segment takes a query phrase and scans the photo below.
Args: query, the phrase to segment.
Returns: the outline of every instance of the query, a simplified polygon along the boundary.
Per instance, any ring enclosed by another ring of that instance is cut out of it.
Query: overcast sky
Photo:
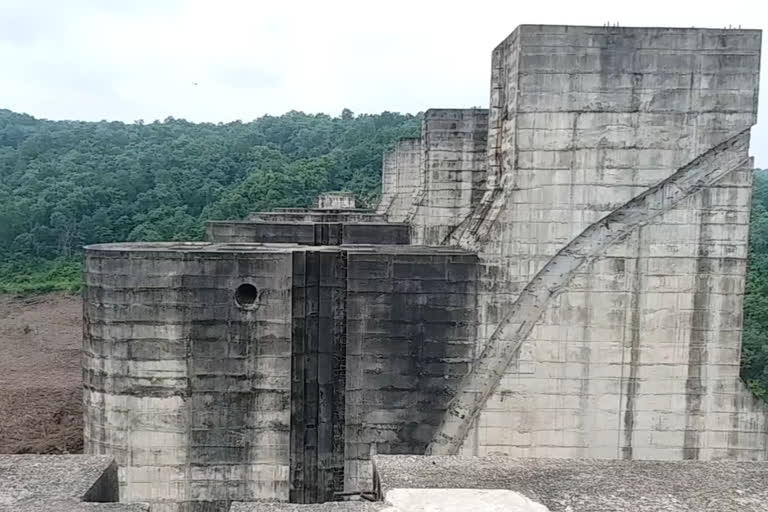
[[[196,121],[250,120],[265,114],[280,114],[290,110],[339,114],[343,108],[372,113],[386,110],[413,113],[432,107],[487,106],[491,49],[520,23],[601,25],[610,20],[624,26],[742,27],[768,29],[768,8],[764,0],[694,1],[683,0],[603,1],[578,0],[430,1],[291,1],[101,0],[0,0],[0,107],[52,119],[150,121],[171,116]],[[759,125],[753,132],[752,152],[758,157],[758,166],[768,166],[768,64],[763,64]]]

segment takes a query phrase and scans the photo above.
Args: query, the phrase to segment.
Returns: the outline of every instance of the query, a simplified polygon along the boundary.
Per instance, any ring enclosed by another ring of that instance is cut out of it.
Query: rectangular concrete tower
[[[486,189],[482,200],[454,228],[445,242],[480,252],[478,357],[433,445],[434,453],[505,454],[532,456],[697,459],[766,457],[766,410],[746,390],[739,377],[743,291],[746,266],[752,166],[748,152],[750,127],[756,123],[761,33],[753,30],[539,26],[520,26],[493,51],[492,62]]]
[[[382,197],[378,211],[387,214],[390,221],[409,222],[412,228],[412,243],[424,245],[442,245],[461,220],[470,214],[484,194],[486,185],[488,114],[486,109],[472,108],[468,109],[430,109],[425,112],[420,138],[402,140],[384,156],[382,176]]]

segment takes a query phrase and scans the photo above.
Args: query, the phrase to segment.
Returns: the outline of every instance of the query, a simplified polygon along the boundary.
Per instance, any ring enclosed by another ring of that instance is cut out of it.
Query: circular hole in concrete
[[[235,300],[240,307],[247,308],[254,308],[258,294],[256,287],[251,284],[246,283],[241,285],[236,289],[235,296]]]

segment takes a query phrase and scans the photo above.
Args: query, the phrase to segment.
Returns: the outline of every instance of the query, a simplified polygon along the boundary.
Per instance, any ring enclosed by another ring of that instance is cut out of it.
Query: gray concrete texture
[[[398,141],[394,149],[383,156],[382,197],[377,209],[377,213],[385,214],[390,222],[403,222],[408,221],[409,213],[418,202],[420,194],[424,191],[422,172],[423,151],[421,138],[409,138]]]
[[[369,446],[375,443],[380,453],[422,453],[439,424],[460,377],[466,373],[473,352],[475,256],[459,249],[392,245],[316,246],[289,244],[168,243],[100,244],[86,248],[84,306],[85,452],[112,455],[118,461],[122,500],[149,502],[153,511],[225,511],[232,501],[288,501],[306,503],[329,501],[346,488],[371,488]]]
[[[0,512],[149,512],[147,505],[118,503],[119,495],[117,467],[112,457],[93,457],[78,455],[0,455]]]
[[[488,111],[484,109],[429,109],[424,115],[421,139],[402,139],[391,153],[385,154],[382,169],[382,198],[377,211],[388,215],[390,221],[412,223],[414,244],[441,245],[455,228],[457,223],[471,212],[473,205],[478,203],[485,191],[487,159]]]
[[[699,461],[634,461],[542,458],[532,459],[493,456],[475,457],[375,456],[374,463],[378,492],[382,498],[403,489],[445,489],[449,497],[457,489],[503,489],[517,492],[555,512],[755,512],[767,510],[768,494],[765,484],[768,479],[768,462],[728,461],[707,462]],[[470,505],[453,510],[481,510]]]
[[[208,221],[207,226],[207,240],[220,243],[297,243],[305,245],[406,244],[410,244],[410,226],[406,223],[401,223],[344,221],[338,222],[321,220],[302,222],[287,220],[276,221],[254,220],[244,221]]]
[[[338,222],[355,223],[359,222],[364,223],[382,223],[387,222],[386,216],[373,210],[363,209],[343,209],[333,210],[312,208],[306,209],[290,209],[285,208],[267,212],[254,212],[250,213],[247,220],[254,221],[279,222],[330,222],[334,223]]]
[[[356,200],[354,196],[351,192],[328,192],[319,195],[317,202],[317,209],[327,209],[331,210],[338,209],[354,209],[356,206]]]
[[[768,458],[768,412],[749,393],[739,378],[743,294],[747,249],[752,164],[748,157],[749,129],[756,121],[761,32],[746,30],[541,26],[520,26],[493,51],[485,176],[459,179],[452,190],[458,196],[484,182],[484,194],[473,194],[469,213],[454,219],[451,227],[434,229],[435,218],[423,213],[439,204],[428,169],[448,167],[456,158],[421,166],[425,189],[400,193],[394,186],[404,167],[384,166],[384,196],[390,218],[412,222],[414,238],[423,243],[455,245],[479,252],[477,356],[429,450],[436,454],[540,456],[645,459],[764,459]],[[428,150],[433,136],[425,119],[419,159],[412,157],[412,141],[388,156],[384,163],[449,158]],[[464,145],[467,159],[477,158],[477,151]],[[449,134],[461,146],[461,133]]]
[[[253,502],[249,503],[239,502],[241,503],[233,503],[230,512],[369,512],[386,511],[389,507],[381,502],[331,502],[319,504],[302,504],[280,503],[257,503]]]
[[[150,501],[154,512],[166,510],[195,510],[191,503],[223,509],[232,498],[286,500],[288,492],[291,360],[291,289],[292,257],[290,249],[267,249],[259,251],[215,250],[204,244],[167,244],[96,245],[86,249],[84,303],[85,453],[110,454],[120,466],[121,498],[126,501]],[[251,284],[257,291],[252,303],[241,307],[234,294],[241,284]]]

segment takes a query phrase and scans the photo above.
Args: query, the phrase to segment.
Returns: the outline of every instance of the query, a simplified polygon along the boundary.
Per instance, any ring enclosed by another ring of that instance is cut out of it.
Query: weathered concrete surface
[[[343,491],[345,458],[344,445],[345,413],[347,290],[347,255],[345,251],[298,251],[293,254],[292,305],[293,324],[292,333],[291,452],[291,484],[290,501],[296,503],[314,503],[334,500],[336,492]]]
[[[364,209],[349,209],[333,210],[312,208],[308,209],[294,208],[281,208],[268,212],[253,212],[249,214],[247,220],[252,221],[279,222],[291,222],[295,223],[304,222],[335,222],[355,223],[359,222],[366,223],[382,223],[387,222],[386,216],[372,210]]]
[[[318,195],[317,208],[320,209],[328,209],[332,210],[341,209],[355,209],[356,205],[356,201],[354,195],[350,192],[329,192]]]
[[[119,492],[118,486],[117,467],[111,457],[105,457],[74,455],[0,455],[0,511],[6,512],[108,512],[144,512],[149,510],[147,506],[139,504],[118,504]]]
[[[319,504],[298,504],[276,503],[233,503],[230,512],[375,512],[380,511],[385,512],[390,512],[387,505],[381,502],[330,502]]]
[[[304,502],[330,501],[343,491],[371,490],[370,446],[382,453],[423,453],[474,354],[476,256],[459,249],[388,245],[306,246],[283,244],[168,243],[101,244],[86,248],[84,311],[85,447],[89,453],[114,455],[120,465],[120,483],[125,501],[149,501],[154,511],[225,511],[232,501],[262,500]]]
[[[385,214],[390,222],[403,222],[407,220],[412,206],[424,188],[423,180],[424,176],[422,163],[423,153],[421,138],[409,138],[398,141],[393,151],[384,155],[382,174],[382,199],[377,209],[377,213]]]
[[[399,489],[506,489],[518,492],[556,512],[730,512],[734,511],[753,512],[764,511],[768,493],[765,484],[768,479],[768,462],[710,461],[620,461],[577,459],[522,459],[507,457],[450,457],[376,456],[374,463],[379,492],[385,496]]]
[[[435,444],[436,452],[474,454],[503,453],[512,455],[617,458],[765,459],[768,455],[766,407],[754,400],[738,378],[751,180],[748,163],[732,167],[729,173],[699,189],[584,264],[567,279],[552,280],[557,297],[538,307],[528,334],[507,323],[521,294],[553,258],[588,228],[718,146],[749,129],[755,123],[761,36],[760,31],[734,30],[542,26],[521,26],[493,51],[486,191],[478,206],[450,233],[448,243],[479,251],[482,268],[478,285],[479,354],[491,340],[486,356],[472,368],[497,370],[469,378]],[[747,162],[748,148],[738,145],[728,160]]]
[[[376,213],[352,209],[292,210],[255,214],[251,222],[214,224],[213,244],[110,244],[86,249],[84,365],[87,451],[112,454],[121,462],[120,483],[129,499],[151,501],[156,510],[222,511],[234,500],[312,501],[330,498],[340,491],[370,490],[372,453],[448,453],[639,459],[768,459],[768,415],[738,380],[750,195],[749,127],[755,123],[760,32],[735,30],[521,26],[494,51],[490,110],[431,110],[425,116],[421,138],[402,141],[384,160],[382,202]],[[365,223],[379,215],[401,223],[392,227],[398,246]],[[410,247],[401,235],[410,223],[416,240],[461,247]],[[603,502],[606,507],[632,504],[620,496]],[[255,239],[286,242],[279,245],[244,243]]]
[[[519,493],[510,490],[488,489],[394,489],[387,492],[385,497],[386,503],[392,506],[391,512],[550,512],[547,508]]]
[[[84,306],[85,451],[91,454],[109,454],[118,460],[122,500],[151,502],[153,512],[168,510],[225,510],[232,499],[288,500],[291,367],[291,250],[262,247],[254,251],[212,247],[208,244],[108,244],[86,248]],[[246,282],[257,289],[253,304],[243,307],[235,301],[235,290]]]
[[[395,197],[399,195],[397,188],[397,172],[398,144],[393,149],[385,152],[382,156],[381,193],[379,204],[378,204],[375,212],[386,220],[392,207]]]
[[[467,373],[473,357],[476,324],[475,283],[477,267],[475,256],[460,250],[410,247],[407,251],[349,249],[348,264],[346,386],[345,491],[369,491],[371,483],[370,453],[423,453],[441,421],[460,380]]]
[[[549,260],[526,287],[504,317],[485,345],[484,349],[451,406],[430,449],[434,453],[457,453],[467,436],[468,432],[516,354],[552,301],[564,291],[579,270],[604,254],[608,248],[624,240],[633,232],[650,223],[657,217],[674,208],[682,201],[716,183],[724,176],[736,170],[749,171],[751,163],[745,156],[749,142],[748,132],[744,132],[719,145],[679,170],[671,176],[615,210],[598,222],[590,225]]]
[[[487,155],[488,111],[483,109],[429,109],[424,115],[420,139],[407,139],[397,145],[391,153],[385,154],[382,175],[382,197],[378,212],[388,214],[390,221],[410,222],[413,228],[413,244],[440,245],[462,220],[472,212],[472,207],[479,203],[484,193],[487,165]],[[406,186],[398,185],[404,181]]]
[[[304,245],[380,244],[410,244],[410,226],[405,223],[363,222],[334,222],[320,221],[316,222],[260,221],[212,221],[207,223],[207,239],[212,242],[223,243],[296,243]]]
[[[488,110],[483,109],[431,109],[425,112],[422,135],[424,175],[424,190],[416,199],[417,203],[411,207],[412,221],[414,228],[414,242],[429,245],[441,245],[459,222],[469,215],[482,198],[486,187],[487,163]]]

